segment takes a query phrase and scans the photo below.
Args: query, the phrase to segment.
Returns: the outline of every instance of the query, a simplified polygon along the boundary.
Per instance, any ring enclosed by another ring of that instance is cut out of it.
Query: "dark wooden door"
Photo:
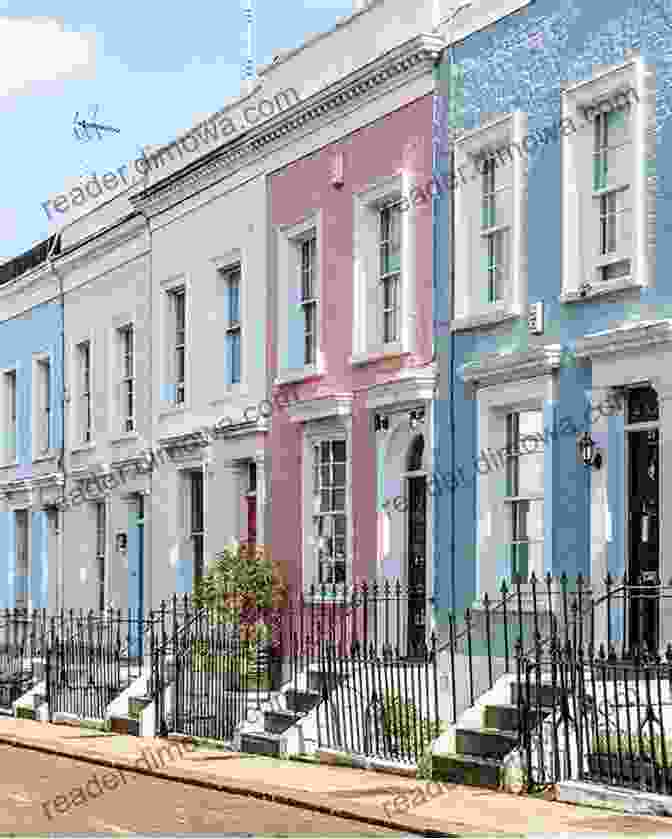
[[[659,433],[656,429],[628,432],[629,464],[629,581],[636,586],[630,599],[629,616],[629,647],[647,646],[656,651],[659,640],[658,591],[655,587],[660,584],[659,548]]]
[[[426,632],[426,478],[422,476],[408,479],[408,561],[407,576],[409,593],[408,614],[408,655],[412,657],[423,654]]]

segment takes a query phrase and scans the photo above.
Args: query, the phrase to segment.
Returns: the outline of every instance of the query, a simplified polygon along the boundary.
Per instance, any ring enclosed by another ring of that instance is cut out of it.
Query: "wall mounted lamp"
[[[425,417],[425,412],[424,408],[414,410],[409,413],[409,422],[411,430],[415,430],[420,424],[424,423]]]
[[[382,430],[387,431],[389,427],[389,418],[387,415],[379,414],[375,414],[374,419],[374,428],[376,432]]]
[[[601,453],[592,438],[589,432],[585,432],[580,439],[579,444],[580,453],[583,464],[588,467],[592,467],[598,471],[601,467],[603,458]]]

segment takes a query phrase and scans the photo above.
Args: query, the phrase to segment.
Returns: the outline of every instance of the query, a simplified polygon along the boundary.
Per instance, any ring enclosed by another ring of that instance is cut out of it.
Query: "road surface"
[[[0,744],[0,833],[12,832],[21,834],[94,832],[99,833],[183,833],[252,834],[283,836],[300,834],[378,836],[400,835],[395,831],[284,805],[197,787],[89,763]]]

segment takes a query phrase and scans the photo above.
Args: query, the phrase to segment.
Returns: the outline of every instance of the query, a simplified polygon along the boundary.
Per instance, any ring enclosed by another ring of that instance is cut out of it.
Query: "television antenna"
[[[73,133],[76,140],[80,142],[89,142],[92,138],[89,133],[91,129],[95,130],[99,141],[102,140],[101,132],[110,131],[116,133],[120,133],[120,129],[105,125],[96,122],[99,105],[91,105],[89,108],[89,121],[82,119],[78,119],[79,115],[78,110],[75,114],[73,121]]]
[[[245,37],[246,45],[242,70],[242,80],[250,89],[255,77],[255,68],[253,38],[254,28],[254,19],[253,0],[242,0],[242,10],[246,25],[246,33]]]

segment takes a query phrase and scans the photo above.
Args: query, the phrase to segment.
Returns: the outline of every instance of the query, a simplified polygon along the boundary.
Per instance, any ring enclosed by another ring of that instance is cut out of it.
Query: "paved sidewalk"
[[[104,734],[75,726],[53,725],[18,719],[0,719],[0,742],[71,757],[114,768],[131,770],[242,795],[262,798],[404,831],[436,835],[520,835],[532,833],[596,832],[605,833],[672,833],[672,819],[644,816],[632,816],[465,786],[444,784],[428,788],[426,782],[379,772],[250,756],[213,749],[194,748],[159,739]],[[395,795],[400,808],[394,808]]]

